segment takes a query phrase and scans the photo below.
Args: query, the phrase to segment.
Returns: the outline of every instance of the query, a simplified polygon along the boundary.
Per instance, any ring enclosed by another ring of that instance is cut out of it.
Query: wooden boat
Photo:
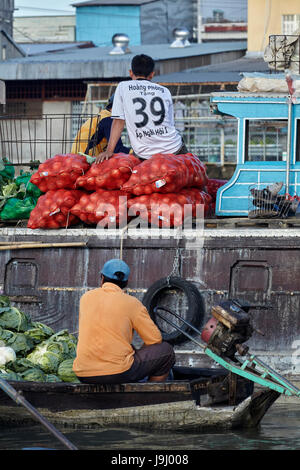
[[[205,369],[181,367],[173,367],[174,379],[163,383],[145,382],[111,385],[92,385],[69,383],[9,382],[19,392],[47,419],[53,424],[72,428],[123,427],[169,431],[183,431],[196,432],[213,429],[231,429],[257,426],[269,408],[280,395],[276,391],[268,390],[253,394],[253,382],[222,369]],[[18,405],[0,390],[0,426],[31,425],[34,419],[26,409]]]

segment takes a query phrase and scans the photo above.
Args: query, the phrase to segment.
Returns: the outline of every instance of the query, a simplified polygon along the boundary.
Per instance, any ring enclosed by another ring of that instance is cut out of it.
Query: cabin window
[[[300,143],[300,120],[298,119],[295,121],[297,122],[296,127],[296,161],[299,162],[300,160],[300,147],[299,149]]]
[[[282,161],[286,160],[287,150],[288,120],[246,120],[245,139],[245,161]]]

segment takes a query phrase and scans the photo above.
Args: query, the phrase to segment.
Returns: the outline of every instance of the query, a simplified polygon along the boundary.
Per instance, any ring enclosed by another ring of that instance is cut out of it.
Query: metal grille
[[[11,118],[9,117],[0,117],[0,158],[6,157],[8,160],[16,165],[23,165],[37,160],[41,162],[59,153],[65,154],[70,152],[77,132],[88,119],[95,117],[94,115],[70,114],[64,114],[60,115],[49,115],[25,117],[21,116]],[[77,144],[86,143],[90,140],[92,132],[92,128],[88,128],[87,134],[83,137],[81,135]]]
[[[269,35],[269,43],[264,53],[264,59],[268,64],[270,69],[274,69],[275,72],[280,72],[288,70],[293,73],[300,73],[300,36],[297,34],[285,34],[281,35]]]
[[[284,218],[295,215],[298,204],[298,198],[292,198],[290,195],[282,194],[280,190],[277,192],[280,187],[280,183],[273,183],[268,186],[265,184],[252,185],[249,189],[249,207],[248,218]]]
[[[81,126],[90,118],[97,118],[99,111],[107,104],[107,98],[99,100],[89,100],[87,95],[87,100],[73,102],[71,114],[32,114],[20,115],[22,114],[0,116],[0,158],[6,157],[15,164],[21,165],[36,160],[43,161],[53,156],[57,153],[67,153],[71,151],[73,142]],[[181,95],[173,97],[174,103],[175,125],[181,134],[189,151],[196,154],[204,162],[222,165],[229,163],[236,163],[237,145],[237,119],[227,117],[213,116],[210,111],[209,100],[209,95]],[[131,147],[126,129],[121,136],[125,146]],[[86,145],[93,134],[92,127],[84,138]],[[111,93],[112,89],[107,89],[106,94]],[[101,94],[105,88],[101,87]]]

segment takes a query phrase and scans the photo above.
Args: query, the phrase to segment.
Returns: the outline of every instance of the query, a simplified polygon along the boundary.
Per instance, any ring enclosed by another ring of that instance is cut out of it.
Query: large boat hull
[[[264,336],[255,332],[247,344],[253,352],[282,374],[300,374],[300,367],[297,357],[299,347],[300,329],[299,315],[300,307],[300,283],[299,279],[300,265],[300,232],[298,228],[281,229],[251,228],[219,229],[204,229],[196,245],[183,237],[151,238],[148,233],[139,234],[139,238],[104,235],[96,229],[40,230],[5,228],[0,229],[0,275],[2,291],[20,308],[31,315],[33,319],[46,323],[57,331],[66,327],[71,334],[78,331],[78,313],[79,301],[84,292],[99,286],[99,273],[104,261],[121,256],[131,267],[131,276],[127,291],[142,300],[145,293],[153,283],[159,279],[174,275],[192,282],[198,289],[204,300],[204,316],[200,319],[199,330],[211,316],[211,306],[227,298],[238,298],[251,303],[250,315],[255,329],[261,331]],[[205,367],[213,364],[189,339],[175,345],[178,364]],[[60,243],[63,246],[22,248],[2,246],[11,241],[17,242]]]

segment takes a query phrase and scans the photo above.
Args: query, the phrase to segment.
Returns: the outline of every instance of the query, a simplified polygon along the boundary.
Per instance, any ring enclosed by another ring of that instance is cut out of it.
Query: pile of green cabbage
[[[31,183],[30,180],[32,173],[21,170],[20,174],[17,178],[15,175],[15,169],[14,165],[4,158],[0,160],[0,219],[5,220],[17,219],[20,220],[29,218],[31,212],[35,207],[37,203],[37,200],[42,194],[38,187]]]
[[[32,321],[29,315],[19,310],[11,305],[8,297],[4,296],[0,296],[0,378],[7,380],[49,382],[79,382],[72,369],[74,359],[76,355],[77,339],[65,329],[55,333],[52,328],[40,322]]]

